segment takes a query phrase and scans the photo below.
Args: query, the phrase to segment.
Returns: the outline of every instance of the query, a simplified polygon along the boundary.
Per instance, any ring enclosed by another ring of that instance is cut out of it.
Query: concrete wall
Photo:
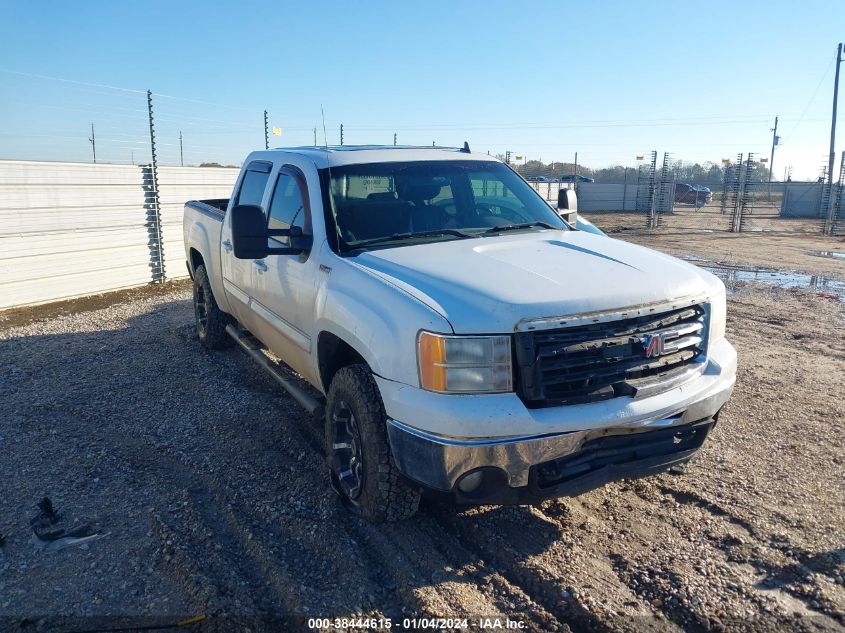
[[[799,217],[816,218],[820,217],[820,208],[823,189],[824,185],[821,183],[786,183],[783,195],[781,209],[781,216],[786,217]]]
[[[587,212],[592,211],[636,211],[638,185],[634,184],[626,185],[622,184],[580,183],[577,188],[578,202],[578,210]]]
[[[162,225],[162,235],[164,246],[165,275],[168,279],[188,276],[185,260],[182,223],[184,203],[188,200],[201,199],[229,198],[240,170],[233,168],[160,167],[158,171]]]
[[[529,182],[530,186],[542,196],[547,201],[555,205],[558,203],[559,190],[566,188],[572,188],[572,185],[567,183],[549,182]]]
[[[157,246],[155,242],[154,208],[149,167],[116,165],[25,161],[0,161],[0,309],[41,303],[141,285],[152,281],[158,272]],[[237,169],[163,167],[159,171],[163,247],[166,277],[186,276],[182,241],[182,206],[186,199],[228,197],[238,173]]]

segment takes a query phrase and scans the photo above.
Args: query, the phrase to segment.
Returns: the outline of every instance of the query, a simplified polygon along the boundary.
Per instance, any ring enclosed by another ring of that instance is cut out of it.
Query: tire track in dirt
[[[526,560],[526,551],[533,555],[545,552],[554,541],[554,537],[550,540],[549,525],[544,526],[546,534],[537,534],[537,526],[515,525],[513,520],[495,515],[513,512],[531,512],[527,507],[508,507],[490,511],[483,508],[470,511],[467,516],[460,516],[451,509],[434,510],[433,515],[439,526],[467,549],[483,560],[492,562],[495,569],[512,585],[516,587],[560,621],[568,621],[593,631],[603,631],[608,630],[595,615],[581,605],[577,599],[567,600],[564,591],[568,591],[560,576],[533,561]],[[519,549],[514,548],[513,544],[518,544]]]

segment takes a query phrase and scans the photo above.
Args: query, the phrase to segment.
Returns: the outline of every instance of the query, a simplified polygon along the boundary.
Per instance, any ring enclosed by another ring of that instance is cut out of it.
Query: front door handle
[[[267,271],[269,269],[268,268],[266,264],[263,260],[253,260],[253,263],[259,273],[263,273]]]
[[[233,247],[232,243],[228,240],[222,242],[222,246],[224,250],[228,251],[232,251]]]

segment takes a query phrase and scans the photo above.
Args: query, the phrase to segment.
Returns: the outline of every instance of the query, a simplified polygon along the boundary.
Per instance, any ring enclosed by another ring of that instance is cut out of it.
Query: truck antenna
[[[334,204],[331,189],[331,172],[329,151],[328,147],[325,117],[323,105],[321,103],[321,114],[324,137],[324,143],[327,165],[328,181],[326,184],[329,203],[332,207],[331,211],[334,215]],[[336,221],[335,223],[335,231],[337,239],[341,239],[340,231]]]
[[[324,135],[324,144],[328,162],[328,148],[326,128],[324,111],[322,103],[321,105],[321,112],[322,124]]]

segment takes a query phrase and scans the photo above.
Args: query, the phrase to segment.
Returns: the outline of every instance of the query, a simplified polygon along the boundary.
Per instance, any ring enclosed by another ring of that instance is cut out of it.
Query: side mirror
[[[238,205],[231,210],[232,241],[235,258],[241,259],[262,259],[268,255],[299,255],[310,250],[313,243],[313,236],[303,234],[302,228],[298,226],[293,226],[288,229],[267,229],[267,220],[261,206],[253,205]],[[268,247],[268,237],[289,237],[290,247]]]
[[[255,205],[236,205],[231,211],[232,243],[235,257],[239,259],[263,259],[268,253],[268,236],[265,216],[262,207]]]
[[[557,209],[558,213],[565,221],[574,226],[577,221],[577,195],[573,189],[560,189],[558,197],[558,205]]]

